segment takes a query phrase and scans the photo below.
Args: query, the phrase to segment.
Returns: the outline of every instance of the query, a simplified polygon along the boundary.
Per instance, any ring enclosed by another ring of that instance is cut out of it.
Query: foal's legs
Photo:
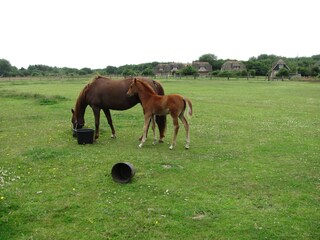
[[[116,138],[115,130],[113,124],[110,111],[109,109],[103,109],[104,112],[107,119],[107,120],[112,132],[111,138]]]
[[[184,125],[186,132],[186,143],[185,148],[188,149],[189,149],[190,139],[190,134],[189,125],[184,115],[185,114],[181,114],[179,117],[182,122]]]
[[[155,129],[156,128],[155,121],[155,115],[152,115],[151,119],[152,123],[153,136],[154,136],[153,144],[155,145],[157,141]]]
[[[141,144],[140,142],[139,146],[141,148],[146,140],[147,134],[148,129],[149,125],[152,115],[148,114],[145,114],[144,117],[144,126],[143,135],[141,140]]]
[[[171,115],[173,119],[174,131],[174,133],[172,143],[169,148],[171,150],[175,147],[176,143],[176,138],[178,133],[179,127],[178,118],[177,116],[173,116]]]

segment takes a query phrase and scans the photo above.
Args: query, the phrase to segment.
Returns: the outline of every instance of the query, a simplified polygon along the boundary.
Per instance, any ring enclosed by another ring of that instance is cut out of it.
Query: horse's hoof
[[[164,143],[165,142],[161,139],[160,138],[158,142],[160,143]]]
[[[157,144],[157,140],[154,140],[153,143],[153,145],[156,145]]]
[[[143,144],[139,144],[138,147],[141,148],[142,148]]]
[[[173,149],[173,145],[172,144],[169,148],[171,151]]]
[[[185,149],[188,150],[189,149],[189,145],[185,145]]]
[[[116,139],[116,135],[113,135],[112,133],[111,137],[112,139]]]

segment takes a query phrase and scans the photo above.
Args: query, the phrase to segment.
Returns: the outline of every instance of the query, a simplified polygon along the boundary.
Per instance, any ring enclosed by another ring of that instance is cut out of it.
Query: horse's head
[[[72,115],[72,119],[71,119],[73,131],[74,136],[75,134],[75,130],[77,129],[81,129],[84,125],[84,119],[80,119],[76,117],[78,116],[75,115],[77,115],[74,109],[71,109]]]
[[[132,81],[126,94],[129,96],[133,96],[134,94],[138,93],[138,89],[136,85],[137,85],[137,80],[135,77]]]

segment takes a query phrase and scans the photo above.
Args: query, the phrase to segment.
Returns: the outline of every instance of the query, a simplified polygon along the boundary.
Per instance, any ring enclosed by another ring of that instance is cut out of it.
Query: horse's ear
[[[73,115],[74,113],[74,109],[71,108],[71,111]]]

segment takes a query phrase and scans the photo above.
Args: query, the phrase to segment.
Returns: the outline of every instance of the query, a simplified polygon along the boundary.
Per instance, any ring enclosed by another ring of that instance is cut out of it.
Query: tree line
[[[212,71],[209,75],[216,76],[231,76],[235,75],[240,76],[267,76],[272,66],[277,60],[282,59],[289,66],[290,70],[283,69],[281,74],[286,75],[299,73],[302,76],[307,76],[320,77],[320,55],[314,55],[310,57],[301,57],[289,58],[272,55],[262,54],[257,57],[252,57],[247,61],[241,61],[246,65],[246,70],[240,71],[221,71],[221,67],[223,63],[231,59],[218,59],[216,55],[210,53],[201,55],[196,61],[207,62],[212,66]],[[29,65],[28,68],[21,68],[19,69],[11,64],[7,59],[0,59],[0,77],[12,77],[43,76],[76,76],[87,75],[95,73],[98,73],[102,75],[111,75],[134,76],[138,75],[145,76],[154,76],[154,68],[161,62],[156,62],[137,64],[125,65],[117,67],[113,66],[106,66],[106,68],[100,69],[82,68],[80,69],[64,67],[61,68],[48,66],[39,64],[37,65]],[[178,72],[179,75],[196,75],[197,71],[190,64]]]

